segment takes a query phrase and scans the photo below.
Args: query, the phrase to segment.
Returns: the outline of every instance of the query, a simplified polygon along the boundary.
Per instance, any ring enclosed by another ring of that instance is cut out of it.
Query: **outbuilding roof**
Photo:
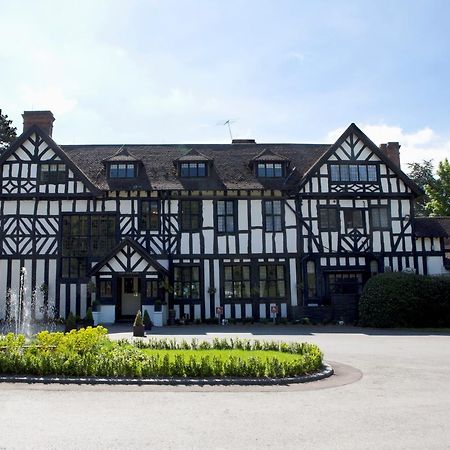
[[[415,219],[415,235],[418,237],[441,237],[448,238],[450,234],[450,217],[419,217]]]

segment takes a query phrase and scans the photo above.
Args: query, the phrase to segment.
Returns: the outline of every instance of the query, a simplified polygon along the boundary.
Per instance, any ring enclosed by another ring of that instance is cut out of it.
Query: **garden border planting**
[[[163,339],[139,340],[132,342],[126,340],[112,341],[107,337],[107,330],[101,327],[73,330],[69,333],[50,333],[46,331],[37,334],[35,338],[28,342],[23,335],[9,334],[0,338],[0,381],[49,382],[62,382],[67,379],[71,382],[138,384],[172,384],[176,383],[191,384],[264,384],[302,382],[311,381],[329,376],[333,373],[332,368],[323,364],[323,354],[316,345],[307,343],[292,343],[239,339],[214,339],[210,341]]]

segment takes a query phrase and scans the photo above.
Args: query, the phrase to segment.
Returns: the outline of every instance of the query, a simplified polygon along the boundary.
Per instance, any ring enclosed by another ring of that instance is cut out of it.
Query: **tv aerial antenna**
[[[227,126],[229,133],[231,141],[233,140],[233,137],[231,128],[231,124],[235,123],[237,121],[234,119],[227,119],[227,120],[223,122],[221,121],[216,125]]]

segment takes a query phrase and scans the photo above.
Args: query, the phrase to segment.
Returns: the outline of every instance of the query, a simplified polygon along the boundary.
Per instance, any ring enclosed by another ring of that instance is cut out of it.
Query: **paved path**
[[[256,326],[243,331],[254,333],[255,338],[308,341],[316,343],[324,350],[327,360],[339,362],[337,377],[331,382],[300,388],[269,389],[264,387],[248,389],[227,388],[213,390],[207,387],[152,388],[148,387],[36,386],[0,384],[0,448],[106,448],[110,449],[143,448],[207,449],[212,448],[259,449],[267,448],[314,449],[450,449],[450,334],[391,332],[350,328],[291,327],[281,326]],[[233,337],[244,329],[236,327],[192,327],[164,328],[163,334],[183,333],[187,339],[195,333],[199,339],[211,339],[220,332]],[[115,338],[126,337],[126,329],[116,327],[110,330]],[[358,375],[358,370],[348,370],[345,364],[362,371],[362,379]],[[253,337],[250,333],[241,336]]]

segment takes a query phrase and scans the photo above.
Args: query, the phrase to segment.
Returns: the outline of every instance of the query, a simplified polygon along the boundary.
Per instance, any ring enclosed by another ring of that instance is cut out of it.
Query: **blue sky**
[[[227,119],[236,119],[232,126],[234,137],[254,138],[259,142],[331,142],[352,122],[358,123],[377,144],[390,140],[400,140],[403,163],[432,157],[436,161],[450,156],[450,2],[446,1],[260,1],[183,1],[159,0],[135,1],[20,1],[0,0],[0,25],[3,41],[0,51],[0,106],[21,129],[21,111],[31,109],[51,109],[56,117],[54,137],[58,143],[131,143],[228,142],[227,128],[216,124]]]

